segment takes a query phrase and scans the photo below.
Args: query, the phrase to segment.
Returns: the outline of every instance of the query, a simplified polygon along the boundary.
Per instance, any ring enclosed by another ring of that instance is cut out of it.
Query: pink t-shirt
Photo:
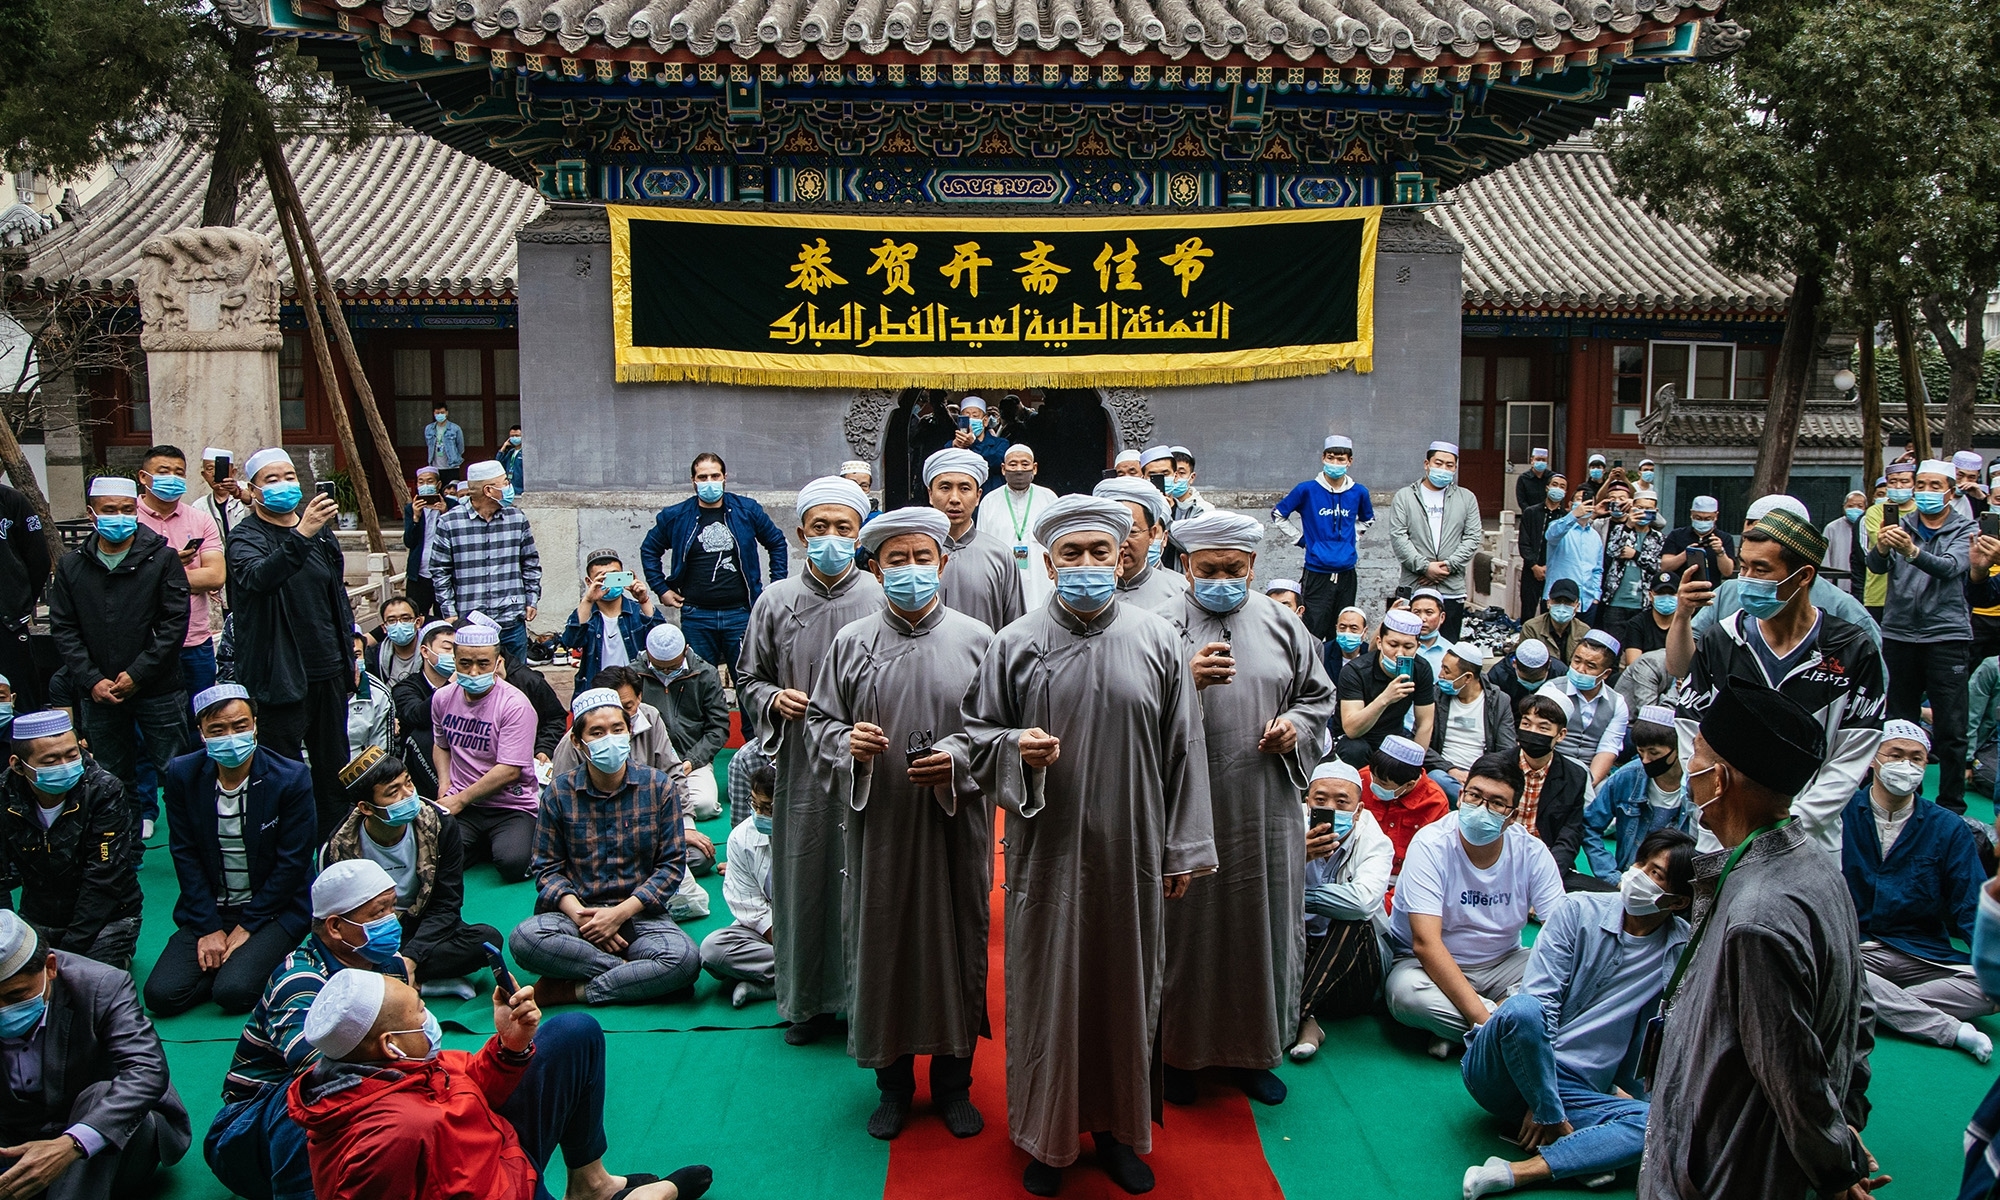
[[[521,767],[521,777],[478,805],[536,812],[538,807],[534,755],[537,714],[523,693],[499,679],[487,694],[475,701],[456,682],[437,689],[431,699],[434,742],[449,751],[449,779],[443,788],[448,795],[469,786],[498,764]]]
[[[143,497],[138,506],[137,516],[141,525],[161,535],[177,553],[191,540],[200,538],[199,554],[223,552],[223,543],[214,520],[194,505],[184,502],[177,503],[172,514],[164,519],[156,514]],[[212,593],[191,591],[188,628],[183,646],[201,645],[212,639],[209,598]],[[199,555],[193,565],[200,567]]]

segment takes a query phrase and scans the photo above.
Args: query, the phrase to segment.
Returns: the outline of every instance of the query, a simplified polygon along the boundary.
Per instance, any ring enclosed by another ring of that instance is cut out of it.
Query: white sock
[[[1955,1043],[1957,1047],[1971,1054],[1979,1062],[1983,1064],[1990,1062],[1993,1046],[1991,1038],[1970,1023],[1961,1023],[1956,1036]]]
[[[1476,1200],[1490,1193],[1511,1190],[1515,1185],[1511,1164],[1498,1156],[1492,1156],[1483,1165],[1467,1168],[1463,1182],[1463,1200]]]
[[[1431,1056],[1442,1061],[1450,1058],[1455,1045],[1451,1040],[1443,1038],[1434,1038],[1427,1051]]]

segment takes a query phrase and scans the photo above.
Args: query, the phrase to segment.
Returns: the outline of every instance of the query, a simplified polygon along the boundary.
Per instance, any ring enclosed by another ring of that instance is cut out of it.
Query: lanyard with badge
[[[1731,852],[1717,880],[1713,901],[1687,944],[1663,994],[1659,1012],[1649,1020],[1642,1045],[1637,1075],[1651,1086],[1663,1037],[1664,1022],[1678,988],[1719,905],[1723,889],[1733,869],[1758,837],[1790,824],[1791,818],[1787,817],[1754,830]]]
[[[1030,553],[1026,537],[1026,531],[1033,504],[1034,495],[1032,485],[1028,492],[1027,511],[1017,515],[1011,496],[1012,488],[1002,488],[1003,498],[1007,506],[1016,538],[1013,549],[1014,558],[1017,568],[1024,571],[1030,569]]]

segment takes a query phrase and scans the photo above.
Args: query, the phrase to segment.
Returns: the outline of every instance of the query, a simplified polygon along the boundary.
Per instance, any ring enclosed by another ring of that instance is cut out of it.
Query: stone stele
[[[278,377],[280,285],[271,241],[259,234],[230,226],[180,229],[148,240],[142,247],[138,289],[142,319],[141,346],[147,353],[153,439],[196,453],[207,444],[230,446],[240,461],[259,448],[282,444]]]

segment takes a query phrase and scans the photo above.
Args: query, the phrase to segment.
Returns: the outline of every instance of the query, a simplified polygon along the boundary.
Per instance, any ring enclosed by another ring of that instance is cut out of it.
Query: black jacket
[[[7,873],[22,887],[19,915],[36,928],[50,948],[86,956],[107,923],[140,915],[144,901],[136,873],[142,848],[134,829],[134,806],[128,804],[119,780],[86,757],[86,774],[64,798],[64,807],[52,825],[44,830],[37,812],[41,801],[24,776],[8,771],[0,791],[0,853],[5,856]]]
[[[520,669],[508,668],[505,680],[522,692],[536,711],[537,721],[534,749],[536,754],[552,756],[567,730],[568,710],[549,683],[537,670],[524,664]]]
[[[11,487],[0,485],[0,619],[23,620],[31,614],[49,579],[51,560],[41,521],[24,494]]]
[[[422,667],[394,683],[391,692],[398,728],[399,752],[417,785],[420,794],[431,800],[438,799],[431,754],[434,743],[430,704],[435,690]]]
[[[1488,685],[1483,682],[1481,699],[1484,723],[1484,742],[1481,754],[1502,750],[1513,750],[1517,743],[1514,698],[1504,689]],[[1439,694],[1434,711],[1431,742],[1425,765],[1426,770],[1448,770],[1450,765],[1442,756],[1447,722],[1453,698]]]
[[[708,766],[730,737],[729,705],[716,669],[689,649],[686,653],[686,672],[665,686],[650,669],[639,668],[644,680],[642,700],[660,711],[669,728],[674,746],[693,769]]]
[[[1523,505],[1518,526],[1517,547],[1525,568],[1546,563],[1546,528],[1550,521],[1565,514],[1567,510],[1564,506],[1550,511],[1542,501],[1531,507]]]
[[[331,525],[309,538],[254,516],[233,526],[225,551],[234,642],[237,649],[236,678],[259,703],[290,704],[303,700],[309,683],[338,678],[353,690],[352,613],[345,590],[343,557]]]
[[[161,535],[141,526],[117,570],[108,570],[97,556],[98,536],[93,532],[80,548],[62,557],[49,590],[50,628],[77,695],[87,696],[97,683],[128,672],[138,687],[136,697],[167,696],[183,688],[179,657],[186,638],[189,619],[189,590],[180,557]]]
[[[274,922],[293,939],[304,937],[310,922],[310,887],[317,822],[312,776],[305,765],[258,747],[251,762],[243,822],[252,898],[235,920],[251,934]],[[176,926],[199,936],[227,928],[219,913],[223,870],[215,798],[217,767],[204,750],[172,759],[166,772],[163,807],[168,824],[170,847],[181,892],[173,914]]]
[[[1543,785],[1537,807],[1535,833],[1549,848],[1566,881],[1577,876],[1576,862],[1584,834],[1585,798],[1589,783],[1589,771],[1566,757],[1558,750],[1552,757],[1552,764]]]
[[[1511,705],[1518,706],[1519,702],[1537,691],[1549,681],[1550,675],[1531,683],[1522,681],[1519,677],[1512,656],[1508,655],[1487,670],[1483,677],[1484,686],[1490,691],[1497,689],[1507,694]],[[1510,717],[1510,726],[1514,723]]]

